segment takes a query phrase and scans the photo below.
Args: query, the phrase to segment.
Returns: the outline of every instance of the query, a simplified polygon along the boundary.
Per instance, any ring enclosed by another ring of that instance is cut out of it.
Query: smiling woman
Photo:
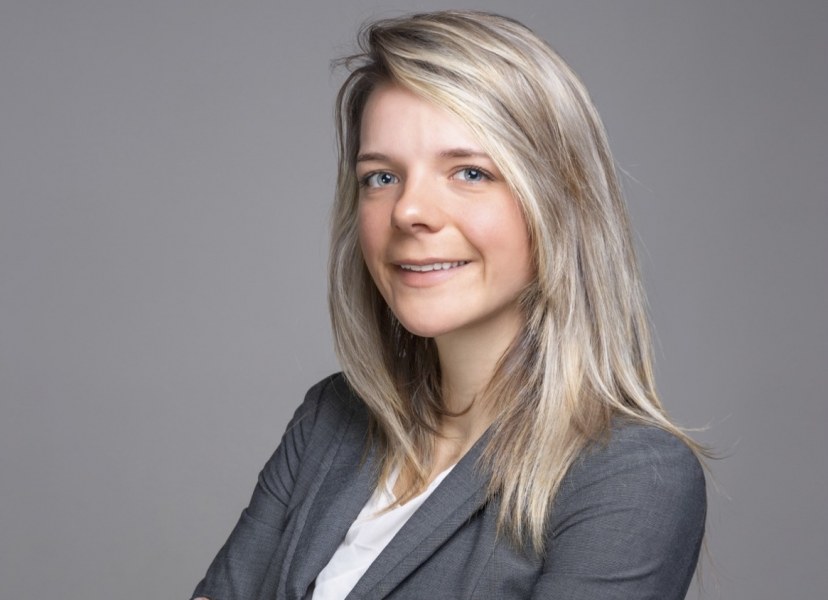
[[[697,560],[705,519],[705,482],[699,459],[702,449],[668,419],[655,392],[645,305],[625,208],[601,122],[582,84],[555,52],[527,28],[507,18],[479,12],[438,12],[373,23],[361,33],[362,53],[344,61],[352,69],[338,96],[339,172],[330,257],[329,300],[336,347],[343,370],[312,387],[262,474],[249,506],[195,593],[211,599],[474,598],[683,599]]]

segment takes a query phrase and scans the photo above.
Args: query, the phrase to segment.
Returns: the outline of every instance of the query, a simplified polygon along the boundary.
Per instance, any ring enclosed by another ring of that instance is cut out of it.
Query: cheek
[[[495,263],[509,265],[517,277],[531,271],[531,251],[528,230],[522,215],[515,201],[512,200],[492,210],[477,214],[475,219],[468,221],[466,225],[466,235],[484,256]]]
[[[375,275],[375,263],[381,255],[385,245],[385,230],[381,225],[382,217],[374,207],[368,208],[361,204],[358,213],[358,235],[360,247],[366,264],[373,275]]]

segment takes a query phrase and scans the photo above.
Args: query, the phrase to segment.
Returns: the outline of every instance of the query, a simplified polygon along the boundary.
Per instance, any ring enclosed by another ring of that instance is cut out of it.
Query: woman
[[[625,208],[601,122],[582,84],[559,56],[523,25],[502,17],[478,12],[440,12],[378,22],[363,30],[361,54],[345,61],[352,71],[338,95],[339,173],[330,262],[330,308],[336,347],[343,371],[313,386],[292,420],[279,447],[262,472],[250,504],[194,594],[214,600],[294,598],[437,598],[683,599],[694,570],[704,529],[705,487],[696,444],[668,420],[655,392],[644,301]]]

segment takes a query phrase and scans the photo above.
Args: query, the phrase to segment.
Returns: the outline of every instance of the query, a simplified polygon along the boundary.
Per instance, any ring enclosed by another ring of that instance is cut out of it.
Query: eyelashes
[[[399,178],[388,171],[375,171],[367,174],[359,180],[360,187],[369,188],[376,188],[385,187],[399,182]]]
[[[478,166],[471,165],[458,168],[451,173],[450,180],[459,181],[472,184],[476,184],[487,181],[494,181],[495,177],[488,171]],[[381,188],[396,184],[400,182],[399,177],[389,171],[383,170],[379,170],[370,172],[359,178],[359,188]]]
[[[457,180],[460,175],[459,180],[471,183],[476,183],[488,180],[490,181],[494,179],[492,175],[482,168],[474,166],[466,166],[468,167],[463,167],[458,170],[452,175],[452,179]]]

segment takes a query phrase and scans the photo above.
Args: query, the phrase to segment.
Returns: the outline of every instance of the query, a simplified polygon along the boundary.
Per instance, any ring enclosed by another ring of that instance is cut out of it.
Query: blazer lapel
[[[367,429],[367,422],[364,415],[359,415],[352,419],[327,469],[322,469],[320,476],[324,478],[313,500],[300,531],[286,580],[287,598],[303,598],[319,573],[328,562],[375,488],[377,477],[377,466],[373,452],[365,453],[365,436]]]
[[[476,464],[484,447],[488,435],[484,435],[466,454],[405,524],[372,564],[348,596],[347,600],[362,598],[382,598],[397,586],[413,571],[426,560],[476,512],[486,503],[487,477],[477,471]],[[361,508],[361,504],[354,514],[354,519]],[[364,497],[363,504],[371,493]]]

